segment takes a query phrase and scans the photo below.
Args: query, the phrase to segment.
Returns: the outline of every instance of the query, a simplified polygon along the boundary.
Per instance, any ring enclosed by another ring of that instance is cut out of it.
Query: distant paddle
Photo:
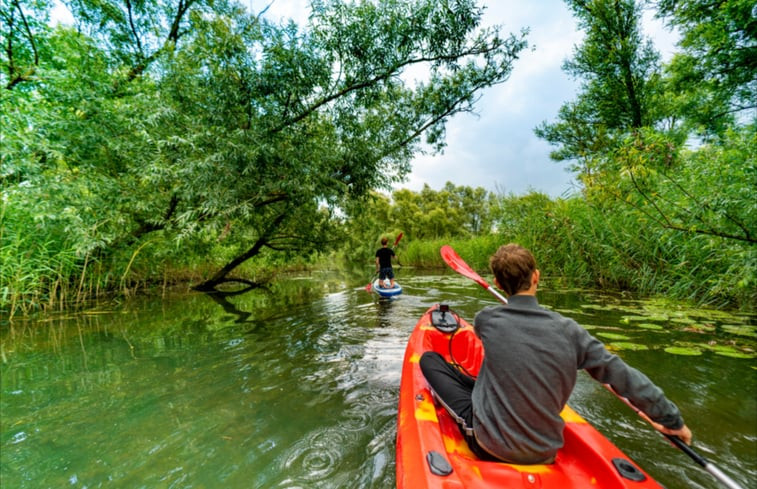
[[[379,272],[375,272],[371,277],[369,280],[368,284],[365,286],[365,290],[369,292],[370,292],[372,288],[372,284],[374,277],[376,277],[378,273]]]
[[[378,274],[377,270],[371,277],[368,284],[365,286],[365,290],[369,292],[372,290],[372,284],[374,277]],[[392,247],[395,248],[403,236],[403,232],[400,232],[395,240],[395,241]]]
[[[396,248],[400,240],[403,236],[403,234],[404,233],[400,232],[397,237],[392,247],[392,248]],[[400,266],[402,265],[397,256],[397,262]]]
[[[484,288],[489,291],[504,304],[507,304],[507,300],[493,288],[479,275],[448,245],[444,245],[440,250],[441,255],[444,261],[455,271],[475,281]],[[664,434],[668,439],[695,462],[701,466],[725,486],[731,489],[743,489],[743,488],[710,462],[699,454],[691,447],[685,444],[679,437],[671,435]],[[648,422],[650,421],[648,417],[627,399],[621,396],[609,385],[603,384],[606,388]]]

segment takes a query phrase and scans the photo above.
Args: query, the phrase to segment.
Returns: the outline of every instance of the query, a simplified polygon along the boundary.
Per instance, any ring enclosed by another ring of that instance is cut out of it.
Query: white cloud
[[[306,25],[310,14],[309,1],[305,0],[271,0],[255,1],[249,0],[249,10],[255,13],[259,12],[268,7],[265,16],[272,21],[285,21],[292,20],[301,25]]]
[[[74,19],[69,9],[61,2],[56,0],[50,13],[50,17],[52,25],[73,25]]]
[[[574,22],[562,0],[524,2],[508,0],[489,3],[484,19],[486,25],[503,24],[503,33],[519,33],[522,28],[529,27],[528,41],[533,50],[524,51],[515,63],[513,72],[506,82],[486,90],[477,106],[478,117],[467,114],[459,114],[448,123],[447,147],[442,155],[422,155],[413,160],[413,170],[407,182],[396,187],[418,190],[426,183],[434,189],[441,188],[448,180],[458,185],[486,188],[491,191],[520,194],[532,189],[554,196],[561,195],[573,187],[573,179],[564,169],[564,165],[549,160],[550,145],[534,136],[533,128],[543,121],[553,119],[560,105],[574,96],[577,83],[561,71],[562,62],[571,56],[574,45],[580,42],[581,36],[575,29]]]
[[[561,105],[575,98],[579,82],[570,78],[561,68],[564,61],[570,58],[583,37],[563,0],[520,1],[516,0],[488,0],[483,21],[485,25],[502,25],[504,33],[519,33],[522,27],[529,27],[528,42],[534,51],[523,52],[520,59],[516,61],[510,78],[503,84],[487,89],[477,105],[478,118],[461,113],[448,122],[447,147],[441,155],[420,155],[413,160],[413,170],[406,182],[395,187],[419,190],[425,183],[438,190],[448,181],[461,186],[483,187],[488,190],[519,194],[535,189],[555,197],[575,190],[576,184],[565,163],[554,162],[548,157],[552,147],[533,133],[533,129],[543,121],[554,121]],[[644,33],[653,39],[664,60],[669,59],[678,37],[653,18],[653,12],[645,12],[643,19]]]

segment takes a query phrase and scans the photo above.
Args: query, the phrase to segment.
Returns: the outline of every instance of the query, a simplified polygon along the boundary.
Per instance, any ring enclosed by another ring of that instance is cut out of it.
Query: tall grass
[[[531,249],[543,274],[568,286],[597,287],[620,291],[631,291],[649,295],[659,295],[705,304],[753,309],[757,301],[757,247],[717,237],[683,233],[654,226],[635,215],[618,207],[606,208],[594,207],[579,198],[553,200],[538,194],[503,199],[499,231],[467,238],[459,237],[440,238],[423,241],[409,239],[400,258],[403,264],[421,267],[444,267],[438,248],[448,243],[479,273],[488,272],[488,259],[501,243],[515,242]]]
[[[32,236],[26,237],[17,235],[9,239],[4,239],[0,245],[0,303],[7,305],[9,316],[12,317],[16,311],[27,313],[38,307],[53,307],[66,301],[70,294],[69,278],[77,268],[74,254],[71,249],[60,249],[53,241],[36,241]]]
[[[518,197],[502,197],[500,204],[497,230],[473,236],[457,236],[420,240],[406,235],[396,251],[402,265],[428,268],[445,266],[439,254],[441,245],[450,244],[478,273],[487,274],[489,257],[502,243],[515,242],[532,249],[544,276],[567,286],[597,287],[665,296],[719,306],[734,306],[753,309],[757,301],[757,247],[712,236],[696,235],[663,229],[617,207],[597,208],[581,198],[551,199],[539,193]],[[12,223],[7,214],[0,216],[0,272],[0,309],[7,318],[41,309],[62,308],[108,293],[132,294],[140,288],[165,287],[171,284],[198,282],[207,278],[238,250],[214,242],[179,248],[157,235],[124,249],[109,250],[107,256],[78,252],[82,245],[71,238],[60,227],[36,225],[34,219],[16,214]],[[358,266],[353,273],[369,275],[373,270],[373,254],[377,246],[370,238],[357,243],[350,242],[339,252],[322,256],[320,266],[333,268],[340,257]],[[311,256],[262,256],[240,268],[238,273],[247,277],[270,277],[275,269],[303,269],[312,265]]]

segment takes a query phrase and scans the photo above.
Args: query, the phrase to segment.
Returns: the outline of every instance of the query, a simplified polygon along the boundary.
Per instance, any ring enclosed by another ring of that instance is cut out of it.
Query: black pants
[[[476,441],[473,431],[472,394],[475,378],[465,374],[449,363],[438,353],[429,351],[422,355],[420,361],[420,367],[430,387],[444,407],[457,422],[461,432],[472,452],[482,460],[500,461],[484,450]]]

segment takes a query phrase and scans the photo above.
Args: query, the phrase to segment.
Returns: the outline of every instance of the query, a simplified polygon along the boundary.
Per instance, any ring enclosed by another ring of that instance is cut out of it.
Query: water
[[[0,325],[1,388],[0,393],[0,485],[4,488],[393,488],[397,398],[404,345],[418,317],[435,302],[445,302],[467,319],[494,299],[468,279],[438,271],[431,275],[404,269],[399,277],[405,293],[395,300],[379,300],[359,283],[328,275],[284,278],[270,289],[226,297],[190,294],[96,306],[83,313],[54,315]],[[754,347],[754,317],[721,315],[718,311],[691,312],[696,323],[687,322],[675,304],[660,306],[671,315],[664,321],[647,311],[647,328],[630,312],[642,309],[639,302],[580,291],[546,291],[540,294],[541,302],[576,318],[594,333],[624,334],[619,354],[654,380],[678,403],[695,435],[695,448],[746,487],[753,487],[757,478],[757,375],[755,359],[731,358],[706,350],[697,357],[666,354],[663,347],[727,343],[742,354]],[[668,444],[633,413],[586,376],[582,376],[570,404],[668,488],[719,488],[713,478]],[[742,327],[738,335],[721,332],[725,326]],[[650,321],[667,325],[665,330],[649,328]],[[629,350],[627,344],[646,345],[648,350]],[[718,335],[696,328],[697,324],[716,329]]]

